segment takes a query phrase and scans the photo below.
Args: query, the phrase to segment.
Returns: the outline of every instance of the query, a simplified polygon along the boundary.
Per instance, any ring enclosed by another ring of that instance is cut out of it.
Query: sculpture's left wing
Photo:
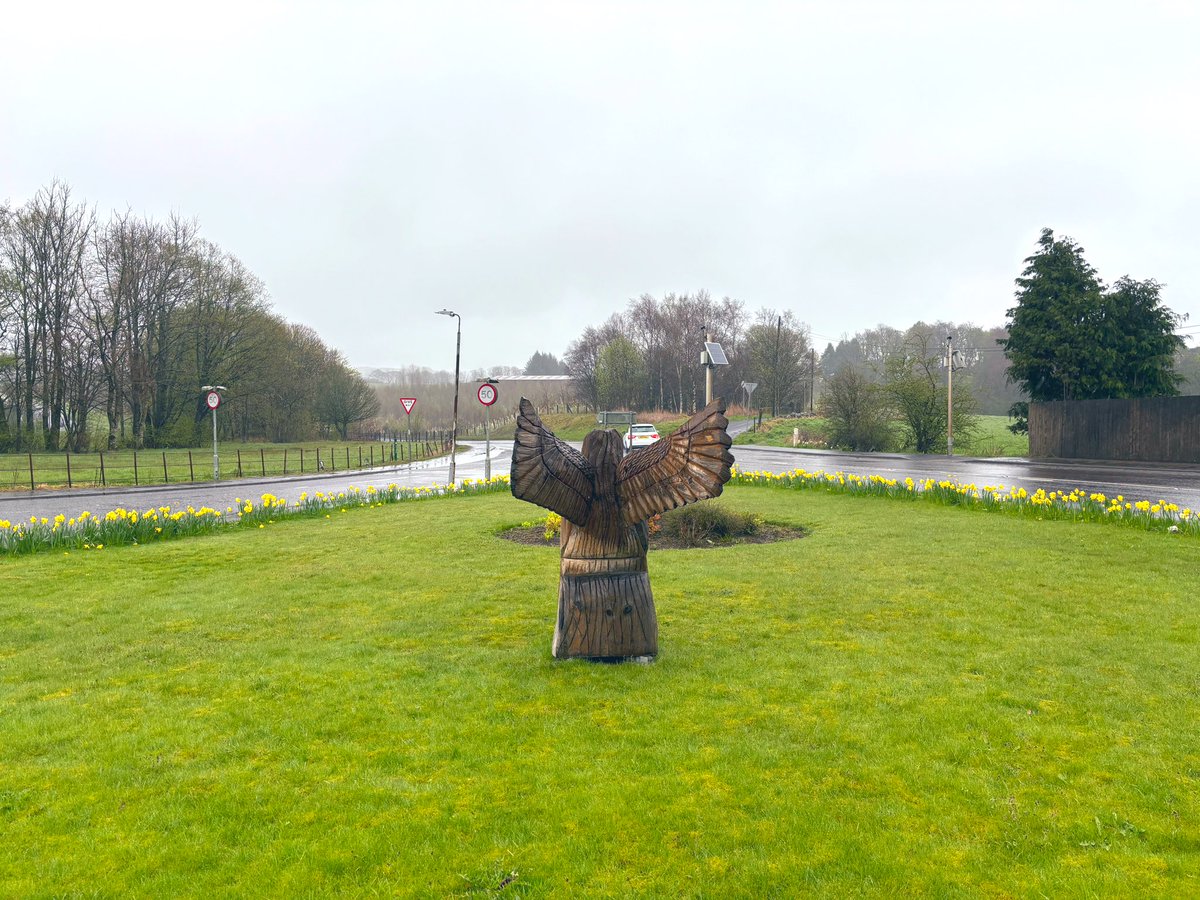
[[[648,447],[633,451],[622,458],[617,471],[617,488],[623,519],[627,524],[633,524],[670,509],[689,503],[718,496],[731,476],[732,456],[729,451],[732,442],[726,430],[728,425],[723,400],[717,399],[693,416],[674,434]]]
[[[531,403],[523,397],[520,402],[512,460],[510,488],[514,496],[556,512],[576,525],[583,526],[586,522],[594,491],[594,470],[582,454],[558,438],[544,426]]]

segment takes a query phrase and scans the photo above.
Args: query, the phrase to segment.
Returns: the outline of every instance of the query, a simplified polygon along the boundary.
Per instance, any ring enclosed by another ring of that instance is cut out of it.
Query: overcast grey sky
[[[1200,332],[1200,9],[1193,2],[484,3],[117,3],[14,3],[5,8],[0,76],[0,198],[19,204],[56,176],[105,215],[125,207],[158,218],[179,210],[264,279],[278,313],[314,327],[356,365],[453,367],[454,321],[432,313],[447,306],[463,315],[463,366],[520,365],[537,349],[560,355],[586,324],[598,324],[638,294],[700,291],[794,312],[812,327],[817,345],[864,327],[940,319],[999,325],[1013,301],[1013,282],[1043,226],[1076,238],[1104,279],[1153,277],[1166,284],[1165,302]]]

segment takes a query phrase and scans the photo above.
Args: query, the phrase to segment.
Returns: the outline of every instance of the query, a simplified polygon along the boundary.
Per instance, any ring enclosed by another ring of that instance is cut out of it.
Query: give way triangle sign
[[[399,398],[406,414],[410,414],[416,403],[416,398]]]

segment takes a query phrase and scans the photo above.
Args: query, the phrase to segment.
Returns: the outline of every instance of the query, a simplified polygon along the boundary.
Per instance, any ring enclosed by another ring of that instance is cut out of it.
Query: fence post
[[[243,477],[242,461],[240,454],[240,447],[237,450],[237,469],[239,478]]]
[[[300,473],[303,474],[304,470],[304,450],[302,446],[300,449]]]
[[[361,445],[358,445],[358,466],[360,469],[363,468],[363,465],[361,449]],[[373,452],[373,446],[372,449]]]
[[[262,474],[264,478],[266,477],[265,460],[265,449],[260,447],[260,459]]]
[[[169,480],[165,450],[162,453],[162,457],[164,477],[164,484],[169,483]]]
[[[133,452],[133,467],[135,479],[135,487],[139,484],[138,468],[137,461],[137,452],[135,449]]]
[[[72,476],[70,464],[70,455],[69,450],[66,454],[66,463],[68,486],[69,488],[73,487],[72,480]]]
[[[102,487],[106,487],[106,479],[104,461],[104,452],[100,450],[100,465],[101,483]]]
[[[189,449],[188,453],[189,471],[189,481],[195,481],[193,464],[192,453]]]
[[[31,492],[36,490],[34,474],[34,467],[32,453],[28,454],[30,478],[30,486]]]
[[[330,448],[329,454],[330,468],[331,472],[336,472],[336,467],[335,456],[333,448]]]
[[[283,475],[286,476],[287,474],[287,455],[288,451],[285,446],[283,453]]]
[[[348,445],[345,449],[346,457],[346,469],[350,469],[350,457]],[[360,460],[360,466],[361,464],[361,458]]]

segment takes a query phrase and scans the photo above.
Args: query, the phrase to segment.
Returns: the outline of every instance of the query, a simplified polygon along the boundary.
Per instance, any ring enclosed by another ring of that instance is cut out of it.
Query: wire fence
[[[411,432],[384,440],[343,445],[278,447],[274,446],[220,448],[215,461],[213,454],[202,450],[126,450],[82,453],[27,453],[0,455],[0,490],[32,491],[61,488],[157,485],[212,480],[328,473],[395,465],[443,455],[449,451],[451,435],[448,431]]]

